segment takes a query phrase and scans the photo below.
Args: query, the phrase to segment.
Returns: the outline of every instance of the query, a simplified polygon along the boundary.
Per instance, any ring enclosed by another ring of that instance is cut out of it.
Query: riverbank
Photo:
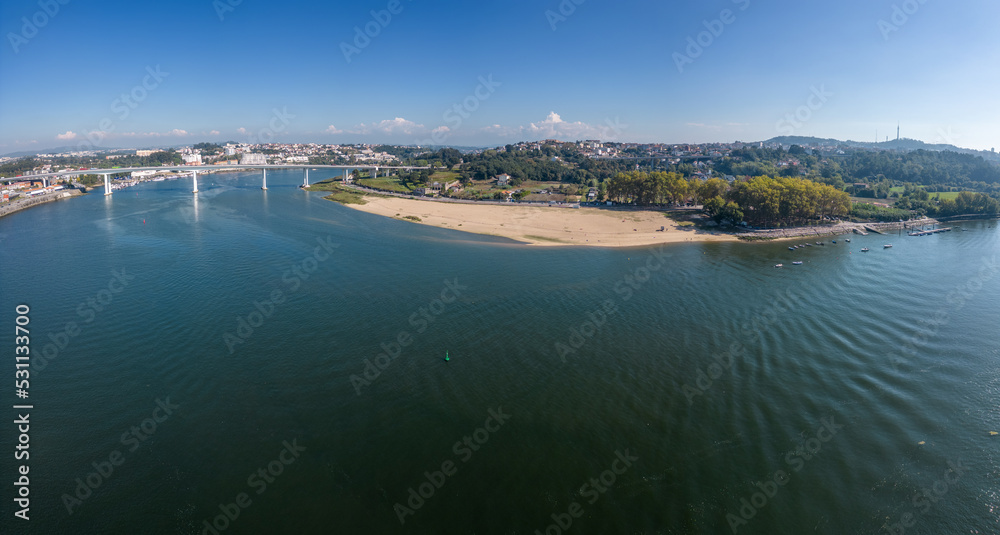
[[[24,209],[46,203],[81,195],[84,195],[79,190],[73,189],[68,189],[29,198],[20,198],[6,203],[0,204],[0,218],[17,212]]]
[[[628,247],[670,243],[720,241],[737,241],[735,236],[697,228],[689,223],[679,223],[667,217],[663,212],[634,210],[624,211],[585,207],[581,208],[564,208],[537,206],[449,203],[408,199],[400,197],[363,195],[364,204],[344,204],[352,209],[427,225],[473,233],[498,236],[533,245],[544,246],[569,245],[607,247]]]
[[[873,232],[878,233],[910,229],[939,224],[938,220],[925,217],[920,219],[898,222],[840,222],[825,226],[796,227],[777,229],[761,229],[741,232],[736,234],[737,238],[746,241],[754,241],[794,239],[804,237],[813,237],[836,236],[848,234]]]

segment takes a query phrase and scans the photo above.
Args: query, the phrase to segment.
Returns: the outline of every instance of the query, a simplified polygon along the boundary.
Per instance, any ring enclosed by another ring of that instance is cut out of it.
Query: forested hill
[[[803,136],[779,136],[763,142],[767,145],[779,144],[784,146],[797,145],[815,147],[874,150],[903,151],[925,150],[941,152],[945,151],[984,157],[988,161],[1000,163],[1000,153],[993,151],[978,150],[959,147],[952,144],[943,143],[935,144],[908,138],[895,139],[881,142],[845,141],[829,138],[822,138]]]
[[[858,178],[883,177],[890,180],[908,182],[929,186],[935,191],[944,191],[946,187],[955,187],[979,190],[995,189],[1000,183],[1000,165],[992,164],[977,156],[946,151],[941,152],[918,150],[905,153],[877,152],[858,151],[851,154],[841,166],[851,176]]]
[[[714,168],[719,173],[740,176],[802,176],[839,187],[845,184],[860,183],[888,186],[904,182],[927,186],[931,191],[969,190],[989,192],[1000,191],[1000,165],[989,162],[978,156],[957,153],[920,150],[909,152],[858,150],[848,150],[845,154],[819,153],[792,144],[788,151],[778,148],[745,148],[733,151],[731,156],[716,163]]]

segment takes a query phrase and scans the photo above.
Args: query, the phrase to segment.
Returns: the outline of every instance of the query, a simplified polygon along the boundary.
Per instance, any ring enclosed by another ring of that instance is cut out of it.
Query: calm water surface
[[[263,193],[256,174],[203,175],[197,197],[186,180],[162,182],[40,206],[0,220],[0,305],[4,347],[13,348],[14,305],[30,304],[34,366],[31,379],[31,522],[12,521],[13,485],[4,485],[3,533],[214,533],[273,533],[582,534],[629,533],[887,533],[906,517],[905,533],[1000,533],[1000,438],[989,434],[1000,429],[1000,237],[995,222],[959,223],[967,229],[930,237],[868,236],[793,252],[784,244],[694,244],[618,250],[532,247],[360,213],[297,189],[301,174],[273,172]],[[119,463],[107,477],[93,476],[117,450]],[[15,436],[4,431],[0,448],[12,452]],[[13,478],[12,458],[4,453],[3,473]],[[80,333],[65,335],[66,322],[76,322]],[[97,489],[76,489],[89,476]]]

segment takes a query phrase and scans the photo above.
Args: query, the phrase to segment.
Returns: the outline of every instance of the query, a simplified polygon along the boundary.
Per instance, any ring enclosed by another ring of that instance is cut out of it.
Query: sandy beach
[[[661,212],[612,210],[596,208],[567,208],[509,205],[478,205],[414,200],[394,197],[365,196],[366,204],[347,204],[350,208],[397,219],[413,216],[420,218],[418,223],[474,233],[505,237],[532,245],[549,246],[568,245],[610,247],[623,247],[691,241],[737,241],[734,236],[697,230],[692,227],[680,227]]]

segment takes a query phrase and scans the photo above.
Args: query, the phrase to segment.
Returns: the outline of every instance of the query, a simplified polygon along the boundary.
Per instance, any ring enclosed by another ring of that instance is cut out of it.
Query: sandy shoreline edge
[[[565,246],[630,247],[670,243],[724,241],[738,241],[735,236],[680,226],[661,211],[619,211],[588,207],[574,208],[510,205],[475,205],[416,200],[394,197],[364,195],[365,204],[344,204],[349,208],[377,215],[399,219],[421,224],[479,234],[498,236],[537,246]]]

